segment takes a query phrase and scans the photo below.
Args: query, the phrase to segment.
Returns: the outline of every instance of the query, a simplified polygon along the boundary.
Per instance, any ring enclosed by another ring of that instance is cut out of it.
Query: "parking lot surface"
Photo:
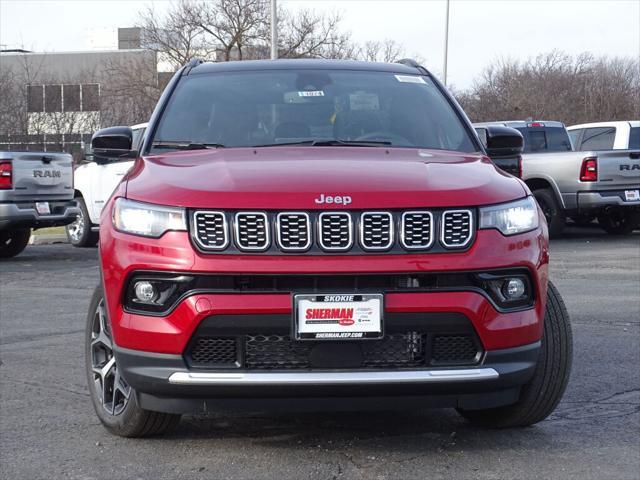
[[[329,479],[445,478],[478,479],[519,478],[640,479],[640,234],[615,239],[595,229],[569,229],[564,239],[551,242],[551,276],[564,298],[571,316],[575,336],[573,374],[563,401],[550,419],[527,429],[492,431],[472,427],[452,410],[437,410],[393,412],[289,414],[266,412],[184,418],[178,429],[165,437],[149,439],[124,439],[109,435],[100,425],[90,403],[83,366],[83,333],[88,302],[99,277],[97,249],[75,249],[68,245],[29,246],[23,254],[0,264],[0,479],[125,479],[219,478],[223,479],[294,478]]]

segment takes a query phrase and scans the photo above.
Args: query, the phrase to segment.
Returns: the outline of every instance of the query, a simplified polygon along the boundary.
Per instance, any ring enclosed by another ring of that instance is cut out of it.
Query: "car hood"
[[[321,196],[348,196],[352,200],[348,208],[359,209],[425,207],[458,207],[498,203],[523,197],[526,193],[519,180],[499,170],[485,156],[445,151],[371,147],[305,147],[242,148],[173,152],[161,155],[151,155],[137,160],[127,176],[127,197],[144,202],[198,208],[251,209],[335,209],[346,208],[341,204],[316,203]]]

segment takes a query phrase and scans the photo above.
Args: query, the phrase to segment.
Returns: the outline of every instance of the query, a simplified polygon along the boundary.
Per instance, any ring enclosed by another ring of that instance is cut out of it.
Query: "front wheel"
[[[113,341],[102,288],[98,287],[93,295],[88,315],[85,340],[86,368],[90,396],[96,413],[104,427],[113,434],[124,437],[139,437],[162,434],[179,423],[180,416],[144,410],[138,405],[134,389],[129,385],[121,374],[113,349]]]
[[[612,210],[604,214],[598,215],[598,223],[608,234],[617,235],[626,235],[632,233],[633,230],[640,227],[640,212],[627,210]]]
[[[31,234],[31,229],[19,229],[21,230],[4,231],[0,231],[0,258],[9,258],[17,255],[23,251],[28,244]]]
[[[478,410],[468,410],[458,409],[459,413],[473,423],[492,428],[504,428],[528,426],[541,421],[553,412],[562,397],[569,379],[572,361],[572,332],[568,313],[564,303],[559,293],[553,284],[549,281],[543,333],[538,361],[533,378],[522,387],[519,401],[512,405],[490,409]]]
[[[76,247],[92,247],[96,245],[98,241],[98,232],[92,231],[92,224],[85,201],[82,197],[76,198],[80,211],[80,212],[73,223],[66,225],[66,232],[69,242]]]

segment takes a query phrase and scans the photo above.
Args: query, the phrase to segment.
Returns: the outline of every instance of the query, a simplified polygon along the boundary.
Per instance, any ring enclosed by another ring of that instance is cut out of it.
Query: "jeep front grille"
[[[223,212],[207,211],[196,211],[193,215],[193,226],[192,235],[197,244],[202,248],[206,250],[221,250],[227,247],[229,241],[228,228],[225,216]]]
[[[284,251],[297,251],[301,252],[309,249],[311,245],[311,225],[308,213],[300,212],[296,213],[290,212],[282,212],[277,215],[277,236],[278,246]]]
[[[229,253],[302,254],[307,253],[312,255],[335,254],[391,253],[424,252],[444,253],[453,250],[459,251],[469,248],[475,236],[475,212],[469,209],[444,210],[436,208],[428,210],[360,211],[220,211],[196,210],[189,215],[191,236],[196,247],[204,253]]]
[[[236,241],[240,250],[253,251],[261,251],[266,250],[269,246],[269,228],[267,216],[264,212],[242,212],[235,215],[235,225]]]
[[[460,248],[465,246],[471,241],[473,233],[472,228],[472,213],[468,210],[450,210],[444,212],[442,218],[442,235],[441,239],[443,246],[451,248]]]
[[[393,228],[393,216],[388,212],[366,212],[361,214],[360,223],[360,239],[362,247],[366,250],[385,250],[391,247],[394,241]]]
[[[338,212],[334,213],[324,212],[319,215],[319,241],[320,245],[324,250],[331,251],[345,251],[350,249],[353,244],[353,232],[351,216],[348,212]]]

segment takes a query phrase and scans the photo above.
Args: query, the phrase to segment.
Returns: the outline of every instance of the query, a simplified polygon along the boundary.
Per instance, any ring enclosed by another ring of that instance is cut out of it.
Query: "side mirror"
[[[523,153],[524,141],[522,134],[517,130],[509,127],[501,126],[489,126],[485,128],[486,140],[485,146],[489,157],[496,157],[516,155]]]
[[[106,161],[123,158],[129,158],[137,156],[137,151],[132,150],[133,138],[133,132],[131,128],[126,126],[121,126],[117,127],[112,127],[101,129],[94,134],[91,141],[91,145],[93,156],[96,161]]]

